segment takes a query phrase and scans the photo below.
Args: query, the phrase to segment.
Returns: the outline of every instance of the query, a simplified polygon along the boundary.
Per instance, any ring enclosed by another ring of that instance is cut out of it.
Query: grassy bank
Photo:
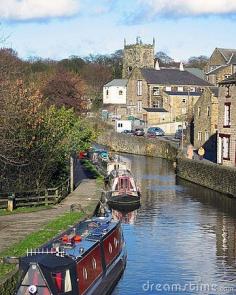
[[[85,213],[79,212],[71,212],[63,215],[45,225],[41,230],[28,235],[23,240],[18,243],[11,246],[6,250],[0,253],[0,257],[15,256],[17,257],[22,256],[26,253],[27,249],[34,249],[39,247],[56,236],[61,232],[65,230],[70,226],[73,225],[83,218],[85,217]],[[3,280],[6,275],[10,272],[14,270],[15,265],[11,265],[3,263],[0,263],[0,281]]]
[[[81,163],[85,170],[89,171],[90,172],[92,177],[97,179],[98,181],[102,181],[104,177],[103,176],[97,169],[89,160],[84,159],[80,161],[82,162]]]
[[[43,210],[52,209],[53,207],[52,205],[48,205],[48,206],[29,207],[22,207],[14,209],[15,210],[11,212],[6,209],[0,209],[0,216],[4,216],[9,215],[23,213],[28,213],[37,212]]]

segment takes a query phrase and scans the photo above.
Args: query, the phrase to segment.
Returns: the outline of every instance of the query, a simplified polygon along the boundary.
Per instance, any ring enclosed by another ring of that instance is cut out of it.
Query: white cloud
[[[70,16],[76,14],[79,10],[79,0],[0,0],[0,19],[11,20],[23,20],[44,19],[58,17],[65,17]]]
[[[225,14],[236,13],[236,0],[140,0],[138,1],[151,9],[150,12],[152,16],[156,14],[172,14],[181,16],[184,15],[203,15],[216,14],[221,15]]]

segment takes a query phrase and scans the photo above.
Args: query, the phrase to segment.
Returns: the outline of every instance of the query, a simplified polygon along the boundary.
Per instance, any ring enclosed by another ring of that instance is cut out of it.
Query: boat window
[[[87,270],[84,266],[83,271],[83,276],[84,280],[87,280],[88,278]]]
[[[68,270],[65,271],[56,273],[52,273],[52,277],[55,285],[58,292],[62,293],[62,292],[64,293],[72,291],[72,286],[71,282],[70,271]]]
[[[109,253],[111,254],[113,250],[111,243],[109,243]]]
[[[114,243],[116,249],[118,246],[118,241],[116,237],[114,237]]]
[[[94,271],[97,267],[96,260],[93,256],[92,260],[92,264]]]

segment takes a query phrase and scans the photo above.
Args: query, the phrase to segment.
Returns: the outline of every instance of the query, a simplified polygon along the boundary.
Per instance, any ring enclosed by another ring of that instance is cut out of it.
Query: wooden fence
[[[9,203],[12,208],[13,209],[21,207],[25,207],[56,204],[62,201],[70,192],[70,181],[68,178],[66,181],[59,186],[55,188],[40,189],[36,190],[20,192],[8,193],[1,193],[0,196],[0,209],[4,209],[9,208]]]

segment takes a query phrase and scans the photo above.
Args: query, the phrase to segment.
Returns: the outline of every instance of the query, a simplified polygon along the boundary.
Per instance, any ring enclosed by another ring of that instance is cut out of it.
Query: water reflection
[[[165,160],[129,155],[122,155],[123,160],[131,162],[132,171],[141,186],[142,194],[141,207],[135,213],[135,218],[131,217],[132,226],[128,223],[123,224],[128,253],[128,262],[124,275],[113,292],[116,295],[149,294],[236,294],[234,288],[236,281],[236,200],[227,198],[215,192],[175,178],[174,170],[171,163]],[[153,287],[157,286],[161,288],[151,288],[152,283]],[[178,288],[173,290],[177,283]],[[116,212],[117,217],[120,214]]]

